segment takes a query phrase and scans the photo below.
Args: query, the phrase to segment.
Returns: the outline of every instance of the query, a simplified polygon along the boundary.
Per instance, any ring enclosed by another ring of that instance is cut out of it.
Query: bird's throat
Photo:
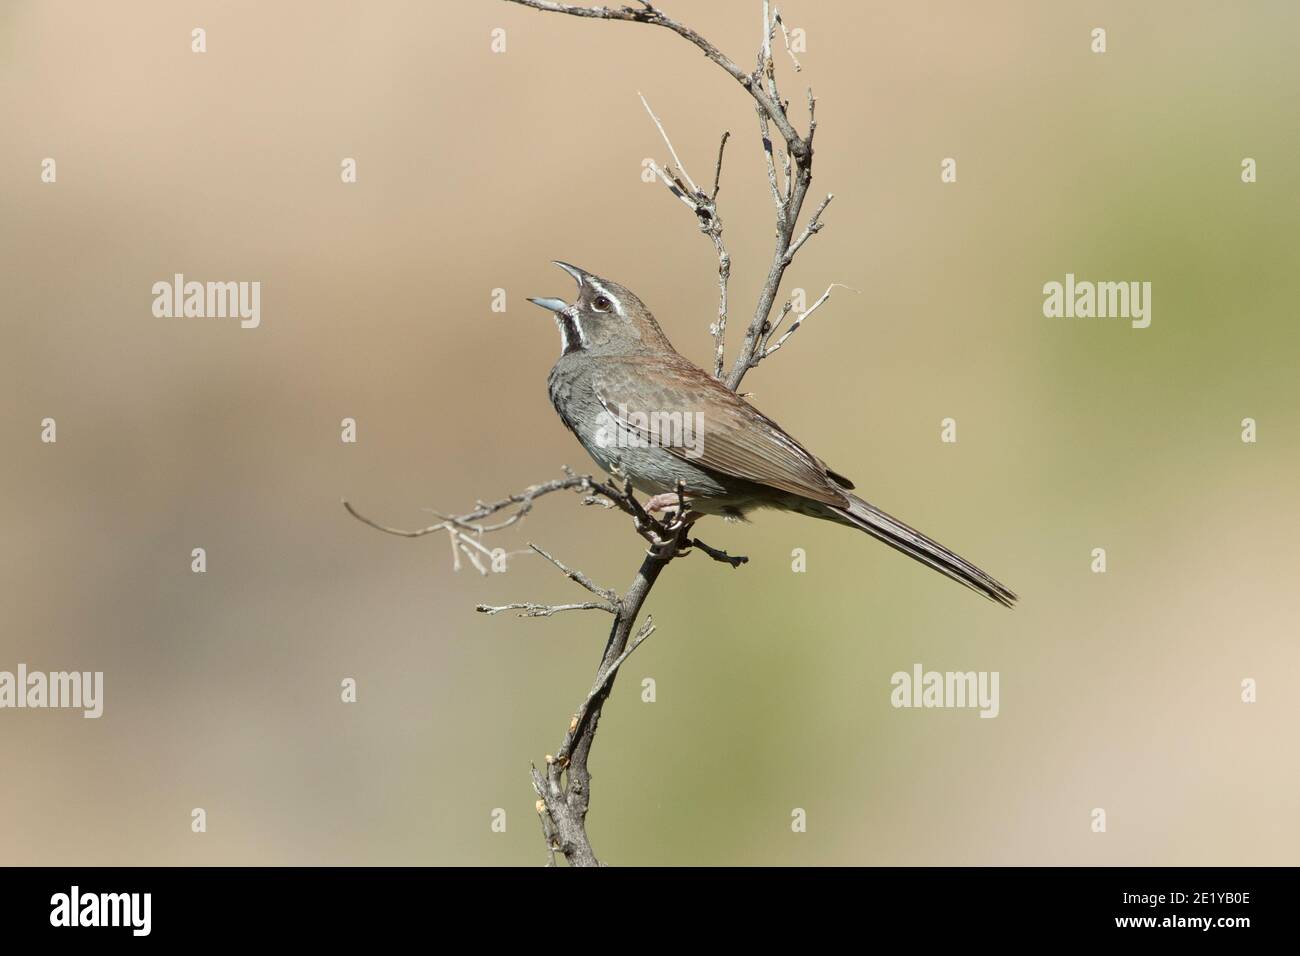
[[[578,320],[575,316],[567,313],[557,313],[557,322],[560,328],[562,339],[562,354],[567,355],[586,348],[586,340]]]

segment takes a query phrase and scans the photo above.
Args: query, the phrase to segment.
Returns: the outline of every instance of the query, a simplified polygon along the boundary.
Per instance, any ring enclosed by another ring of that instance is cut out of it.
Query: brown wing
[[[633,356],[619,359],[604,359],[592,382],[598,398],[610,413],[617,416],[622,405],[630,412],[701,413],[703,432],[700,457],[690,457],[685,448],[668,446],[666,451],[709,470],[803,496],[829,505],[844,506],[848,500],[835,485],[826,466],[776,424],[724,386],[687,361],[651,357]],[[839,482],[845,487],[853,487],[846,481]]]

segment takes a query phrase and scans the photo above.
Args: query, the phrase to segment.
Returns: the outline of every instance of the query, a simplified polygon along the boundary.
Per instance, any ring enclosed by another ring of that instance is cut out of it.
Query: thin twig
[[[721,137],[715,169],[715,178],[713,190],[710,196],[710,200],[716,200],[720,187],[720,181],[725,148],[730,137],[730,131],[724,131]]]
[[[643,4],[645,9],[592,7],[546,0],[506,0],[533,9],[595,19],[637,22],[663,27],[677,34],[693,44],[741,85],[765,110],[785,139],[792,141],[799,138],[778,101],[772,99],[754,79],[753,75],[745,71],[716,47],[694,30],[667,16],[650,4]]]
[[[519,610],[525,612],[518,615],[520,617],[548,617],[558,612],[577,610],[600,610],[617,615],[618,611],[617,607],[611,604],[603,602],[587,602],[574,604],[552,605],[547,605],[528,602],[521,602],[497,606],[481,604],[476,606],[475,611],[489,615],[493,615],[510,610]]]
[[[692,196],[700,193],[699,189],[691,178],[681,161],[662,123],[652,110],[644,95],[638,91],[638,95],[647,113],[655,124],[671,155],[677,170],[685,180]]]
[[[745,556],[731,556],[725,551],[713,548],[697,538],[692,538],[688,544],[699,549],[709,557],[716,561],[729,564],[732,568],[737,568],[748,562],[749,558]]]
[[[483,564],[481,558],[463,542],[459,542],[459,548],[466,556],[480,574],[485,576],[489,573],[487,569]]]
[[[721,139],[715,169],[714,187],[711,194],[706,194],[698,188],[685,169],[663,125],[643,94],[637,92],[642,104],[657,128],[673,159],[676,169],[682,176],[678,178],[651,161],[651,168],[672,194],[695,214],[700,230],[712,241],[718,261],[718,277],[719,299],[717,320],[709,327],[715,343],[714,377],[721,380],[725,361],[725,337],[728,309],[728,290],[731,262],[723,240],[723,222],[718,212],[716,200],[719,190],[725,146],[731,134],[724,132]]]
[[[623,662],[655,631],[654,619],[648,615],[646,620],[630,643],[613,660],[603,667],[588,695],[571,721],[570,730],[556,757],[562,760],[571,753],[574,743],[581,735],[585,722],[593,704],[600,695],[606,694]]]
[[[778,184],[776,167],[767,116],[762,110],[756,108],[760,131],[762,146],[767,169],[769,183],[776,211],[778,234],[783,225],[787,209],[788,197],[782,195],[782,190]]]
[[[553,556],[533,543],[529,542],[528,547],[556,567],[567,577],[585,589],[598,596],[604,598],[609,604],[617,604],[620,599],[617,593],[613,590],[600,587],[593,582],[582,572],[568,567]]]
[[[591,476],[571,476],[531,486],[523,491],[491,503],[478,502],[472,511],[464,515],[444,519],[435,525],[413,530],[403,530],[382,525],[360,514],[346,499],[341,503],[353,517],[374,528],[389,534],[407,537],[418,537],[446,529],[450,525],[460,526],[479,535],[508,527],[523,518],[531,509],[535,499],[560,490],[592,488],[593,484]],[[519,509],[502,523],[486,526],[473,523],[517,504]]]
[[[774,20],[777,26],[779,26],[784,38],[786,48],[792,62],[795,72],[801,72],[802,67],[799,61],[795,56],[791,46],[790,36],[778,9],[774,14]]]
[[[820,297],[806,310],[801,313],[795,318],[790,327],[771,347],[766,347],[759,357],[759,360],[766,358],[780,349],[787,339],[799,328],[803,321],[809,317],[825,302],[829,299],[832,289],[837,286],[855,292],[859,291],[839,283],[832,283]]]
[[[793,261],[794,257],[806,241],[821,230],[823,226],[820,220],[820,216],[834,198],[834,193],[827,195],[814,212],[804,230],[791,244],[784,255],[787,264]]]
[[[730,276],[731,261],[722,238],[722,224],[715,211],[712,220],[717,229],[708,230],[718,256],[718,278],[719,294],[718,315],[714,327],[715,352],[714,377],[721,380],[725,363],[725,338],[728,313],[728,287]]]

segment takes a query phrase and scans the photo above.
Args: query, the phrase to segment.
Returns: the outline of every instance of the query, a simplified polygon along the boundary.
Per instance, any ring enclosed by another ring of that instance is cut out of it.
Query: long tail
[[[856,496],[845,492],[851,503],[848,508],[825,506],[831,518],[865,531],[890,546],[1009,609],[1018,600],[1017,595],[985,572],[921,533]]]

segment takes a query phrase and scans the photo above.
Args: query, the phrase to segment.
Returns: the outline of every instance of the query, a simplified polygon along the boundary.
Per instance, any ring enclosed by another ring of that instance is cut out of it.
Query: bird
[[[574,303],[553,296],[528,299],[553,314],[561,339],[561,353],[548,376],[548,393],[558,415],[599,466],[649,496],[648,510],[680,509],[683,497],[693,519],[707,514],[743,520],[756,509],[767,507],[834,522],[860,530],[1002,606],[1013,607],[1018,598],[1009,588],[944,546],[854,494],[854,482],[830,468],[769,417],[675,350],[650,310],[626,287],[568,263],[554,262],[578,283]]]

